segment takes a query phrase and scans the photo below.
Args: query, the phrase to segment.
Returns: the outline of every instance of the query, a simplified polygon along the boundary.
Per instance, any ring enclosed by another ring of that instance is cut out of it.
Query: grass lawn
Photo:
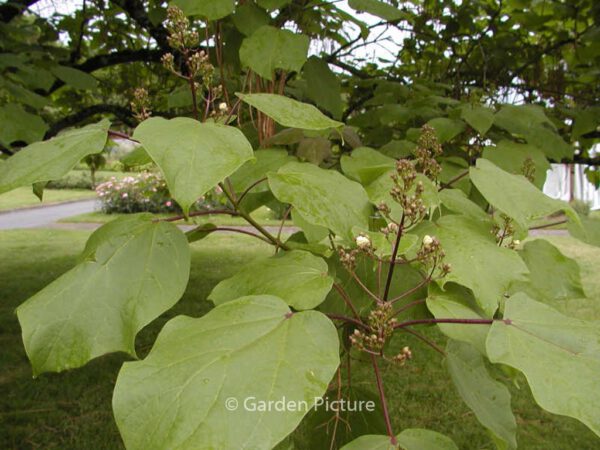
[[[85,231],[43,230],[0,231],[0,254],[11,256],[0,258],[0,370],[0,449],[121,449],[122,445],[112,416],[111,401],[113,386],[121,363],[129,358],[121,354],[108,355],[97,359],[82,368],[59,374],[43,374],[34,380],[21,342],[20,329],[14,313],[15,307],[72,266],[89,233]],[[415,358],[403,368],[384,368],[384,377],[395,429],[399,431],[408,427],[430,428],[451,436],[461,449],[494,449],[493,445],[484,430],[455,392],[441,364],[440,356],[408,335],[401,335],[397,345],[411,345]],[[167,320],[178,314],[201,316],[211,308],[211,304],[204,300],[214,285],[240,268],[246,259],[270,254],[272,250],[269,246],[246,236],[230,235],[212,235],[193,245],[191,282],[183,298],[173,309],[156,320],[140,333],[137,340],[138,353],[142,358],[150,348],[158,332]],[[513,407],[519,426],[518,444],[524,449],[599,449],[600,440],[576,420],[545,413],[534,404],[526,384],[522,382],[520,391],[511,386]],[[568,237],[551,237],[551,241],[567,255],[578,258],[587,293],[590,298],[600,298],[600,281],[595,274],[600,266],[600,252]],[[355,362],[353,383],[374,392],[374,384],[368,367]],[[301,444],[311,431],[301,429],[295,433],[300,450],[314,450]],[[442,345],[445,338],[433,327],[424,331]]]
[[[92,212],[69,217],[59,220],[59,222],[68,223],[105,223],[127,214],[107,214],[100,212]],[[242,217],[233,217],[225,215],[211,215],[209,216],[200,216],[190,218],[190,222],[194,224],[212,223],[216,225],[226,226],[237,225],[249,225]],[[271,210],[266,207],[261,207],[252,213],[253,218],[263,225],[274,226],[279,226],[282,220],[275,218]],[[156,218],[166,218],[175,214],[156,214]],[[286,225],[292,225],[292,221],[286,221]],[[182,221],[178,223],[184,224],[186,222]]]
[[[30,207],[83,199],[95,198],[95,192],[89,190],[77,189],[48,189],[44,190],[43,199],[42,203],[33,193],[31,187],[21,187],[0,195],[0,211],[21,208]]]

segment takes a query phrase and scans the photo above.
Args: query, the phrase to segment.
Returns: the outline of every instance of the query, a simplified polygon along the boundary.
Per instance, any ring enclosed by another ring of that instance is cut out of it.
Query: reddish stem
[[[491,324],[496,320],[492,319],[467,319],[445,318],[439,319],[434,318],[430,319],[420,319],[403,322],[395,325],[394,329],[402,328],[413,325],[426,324],[448,323],[463,324],[474,324],[487,325]],[[504,319],[501,321],[508,325],[512,323],[510,319]]]
[[[396,259],[399,246],[403,232],[405,216],[403,212],[401,220],[398,226],[398,232],[391,257],[389,269],[384,292],[383,301],[387,301],[388,298],[395,265],[394,263]]]
[[[397,445],[397,440],[392,428],[390,417],[384,391],[382,379],[377,361],[376,356],[370,355],[377,383],[378,390],[381,402],[388,435],[390,438],[391,444],[395,446]]]
[[[216,210],[196,211],[189,213],[187,217],[203,216],[207,215],[220,214],[225,214],[233,216],[237,216],[239,215],[236,211],[223,209],[221,210]],[[163,221],[168,222],[172,222],[182,220],[187,218],[182,215],[178,215],[180,216],[176,216],[160,219],[154,219],[153,222]]]

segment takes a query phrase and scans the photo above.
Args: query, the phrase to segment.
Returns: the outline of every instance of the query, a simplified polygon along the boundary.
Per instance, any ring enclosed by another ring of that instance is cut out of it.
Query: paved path
[[[4,212],[0,212],[0,229],[28,228],[45,227],[50,226],[60,219],[75,215],[91,212],[95,209],[96,200],[92,199],[38,207]]]

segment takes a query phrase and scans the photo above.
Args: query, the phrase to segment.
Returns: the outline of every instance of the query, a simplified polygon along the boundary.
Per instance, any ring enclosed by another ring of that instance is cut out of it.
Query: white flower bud
[[[228,110],[228,106],[226,102],[221,102],[219,105],[219,110],[222,112],[226,112]]]
[[[422,242],[424,246],[428,246],[432,244],[433,243],[433,239],[431,236],[427,235],[425,235]]]
[[[513,240],[513,244],[516,246],[520,245],[520,240]]]
[[[362,235],[358,235],[360,236],[357,236],[355,241],[357,246],[361,249],[366,249],[370,247],[371,243],[369,237]]]

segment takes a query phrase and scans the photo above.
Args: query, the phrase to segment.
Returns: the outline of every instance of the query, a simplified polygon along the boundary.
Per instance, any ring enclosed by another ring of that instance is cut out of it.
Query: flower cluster
[[[161,60],[164,67],[178,77],[187,80],[190,84],[194,95],[203,98],[211,107],[210,117],[218,117],[226,115],[230,109],[226,102],[214,103],[224,94],[222,85],[213,86],[213,81],[215,74],[215,66],[211,63],[207,51],[197,49],[200,41],[198,33],[190,28],[189,20],[179,8],[171,6],[167,8],[167,16],[166,27],[169,34],[168,39],[170,46],[178,51],[184,68],[182,71],[176,64],[176,57],[171,53],[167,53],[162,56]],[[207,106],[206,111],[210,111]]]
[[[151,116],[149,95],[147,90],[143,88],[136,88],[133,94],[133,98],[130,104],[135,118],[140,122],[145,120]]]
[[[369,314],[367,321],[370,331],[366,332],[356,329],[350,337],[351,343],[358,349],[362,351],[381,353],[386,342],[393,334],[394,326],[398,321],[393,316],[393,308],[391,302],[380,302]]]
[[[443,263],[443,261],[445,254],[441,247],[439,240],[435,237],[424,235],[421,246],[417,253],[417,260],[422,263],[424,267],[432,272],[437,268],[439,268],[441,278],[451,272],[451,266],[447,263]]]
[[[424,191],[424,184],[420,181],[416,181],[417,175],[416,169],[410,161],[404,159],[396,162],[396,172],[391,175],[392,180],[394,184],[390,192],[391,197],[402,207],[405,220],[405,228],[417,223],[425,216],[426,208],[422,199],[422,195]],[[391,209],[388,204],[382,203],[378,207],[379,212],[390,221],[395,222],[390,216]]]
[[[417,142],[417,145],[414,151],[416,170],[422,173],[430,179],[435,180],[441,171],[441,167],[434,157],[441,155],[443,151],[442,147],[439,143],[434,129],[428,125],[424,125],[421,129],[421,134]]]

